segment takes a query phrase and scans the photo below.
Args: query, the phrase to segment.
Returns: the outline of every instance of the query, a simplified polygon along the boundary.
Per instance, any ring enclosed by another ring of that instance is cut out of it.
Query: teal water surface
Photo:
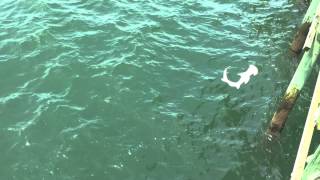
[[[291,0],[184,0],[46,0],[0,0],[0,144],[0,179],[7,180],[223,180],[240,179],[251,180],[268,179],[273,180],[289,178],[308,105],[313,86],[312,81],[308,84],[295,107],[280,141],[268,147],[261,143],[268,122],[294,71],[293,57],[288,50],[290,42],[305,10],[298,2]],[[235,79],[238,72],[246,70],[250,63],[259,67],[259,74],[239,90],[229,87],[220,80],[225,67],[230,66],[230,78]]]

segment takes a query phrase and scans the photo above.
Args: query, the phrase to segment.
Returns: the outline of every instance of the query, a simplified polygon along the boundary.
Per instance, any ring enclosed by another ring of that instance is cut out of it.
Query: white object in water
[[[252,65],[250,65],[248,69],[244,72],[237,74],[241,77],[240,78],[237,82],[230,81],[227,76],[227,71],[230,66],[225,69],[223,74],[222,81],[227,83],[229,86],[234,87],[238,89],[239,89],[242,84],[247,84],[249,82],[250,78],[252,75],[254,76],[258,74],[258,68],[256,66]]]

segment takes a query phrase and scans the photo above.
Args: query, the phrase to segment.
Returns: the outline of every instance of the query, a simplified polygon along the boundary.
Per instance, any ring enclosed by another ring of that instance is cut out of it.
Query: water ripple
[[[0,134],[5,138],[0,144],[3,149],[3,167],[9,167],[0,171],[5,179],[105,179],[204,179],[265,178],[267,173],[270,179],[289,176],[288,163],[273,169],[267,168],[273,161],[263,152],[258,151],[257,138],[264,126],[271,106],[284,89],[292,72],[287,65],[287,60],[291,58],[286,50],[296,24],[302,16],[292,1],[244,1],[208,0],[166,1],[150,0],[140,1],[118,0],[62,0],[58,2],[51,0],[18,1],[6,0],[0,2],[0,102]],[[238,91],[230,88],[220,81],[223,69],[228,66],[233,67],[231,76],[247,68],[249,64],[255,64],[261,73],[250,83]],[[287,163],[287,157],[281,154],[279,159]],[[253,169],[249,173],[241,169]],[[243,158],[249,155],[253,160]],[[256,168],[250,167],[252,161]]]

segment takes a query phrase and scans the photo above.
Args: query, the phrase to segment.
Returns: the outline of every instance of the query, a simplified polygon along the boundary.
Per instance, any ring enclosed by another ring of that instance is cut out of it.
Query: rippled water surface
[[[303,16],[305,7],[293,0],[183,0],[0,0],[0,7],[0,154],[0,179],[7,180],[173,180],[289,179],[302,127],[313,86],[312,81],[308,84],[295,107],[280,141],[268,147],[262,142],[264,132],[278,101],[289,82],[295,67],[288,49],[294,33]],[[260,73],[239,90],[229,87],[220,80],[225,67],[230,66],[230,79],[236,80],[236,73],[246,70],[250,63],[259,67]]]

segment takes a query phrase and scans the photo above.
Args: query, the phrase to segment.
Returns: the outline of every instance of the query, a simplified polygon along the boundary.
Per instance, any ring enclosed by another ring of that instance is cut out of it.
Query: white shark
[[[227,83],[229,86],[234,87],[238,89],[239,89],[242,84],[247,84],[252,76],[256,76],[258,73],[258,69],[257,67],[253,65],[249,65],[249,68],[244,72],[237,74],[241,77],[240,78],[237,82],[230,81],[227,76],[228,72],[227,71],[230,66],[225,69],[223,74],[222,81]]]

